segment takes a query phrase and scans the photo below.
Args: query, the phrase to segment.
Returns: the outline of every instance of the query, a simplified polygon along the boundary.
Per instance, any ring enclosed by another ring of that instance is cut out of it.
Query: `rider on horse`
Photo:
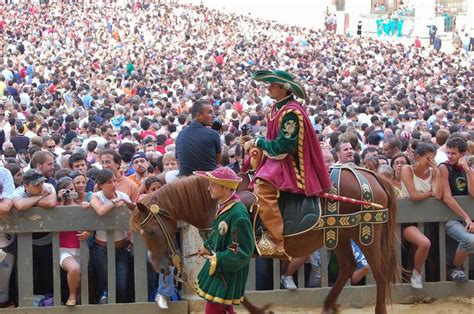
[[[271,83],[268,88],[270,97],[275,100],[267,115],[267,133],[266,138],[257,138],[254,144],[257,148],[251,149],[251,155],[259,154],[256,149],[263,150],[263,159],[257,167],[253,184],[254,192],[258,196],[259,210],[259,215],[268,233],[264,233],[258,244],[258,249],[262,256],[286,255],[283,236],[283,221],[278,202],[279,191],[303,194],[307,196],[316,196],[332,186],[324,165],[321,149],[313,127],[302,104],[296,101],[294,96],[303,99],[307,98],[305,90],[291,75],[284,71],[267,71],[263,70],[253,73],[253,80]]]
[[[249,215],[246,208],[235,191],[242,179],[237,176],[233,170],[227,167],[220,167],[211,172],[195,171],[194,174],[210,180],[209,189],[211,198],[219,200],[219,205],[212,226],[212,232],[210,236],[203,244],[198,253],[207,260],[198,276],[196,288],[198,294],[208,301],[206,305],[206,313],[234,313],[232,306],[240,304],[243,299],[249,270],[249,263],[255,248],[255,242]]]

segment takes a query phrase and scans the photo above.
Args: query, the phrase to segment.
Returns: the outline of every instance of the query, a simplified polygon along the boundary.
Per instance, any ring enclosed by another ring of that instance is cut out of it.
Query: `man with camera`
[[[212,104],[207,100],[198,100],[193,105],[191,111],[193,120],[190,125],[183,129],[179,134],[176,141],[176,156],[179,162],[179,176],[189,176],[195,171],[212,171],[221,163],[221,143],[219,133],[214,129],[209,127],[213,126],[215,116]]]

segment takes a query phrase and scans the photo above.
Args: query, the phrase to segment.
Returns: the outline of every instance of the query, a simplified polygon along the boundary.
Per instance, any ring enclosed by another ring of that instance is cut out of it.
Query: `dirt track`
[[[388,307],[388,314],[399,314],[397,313],[409,314],[470,314],[474,313],[474,298],[465,298],[458,297],[454,298],[435,300],[434,302],[428,303],[398,304],[394,304]],[[271,309],[277,314],[284,314],[297,313],[301,314],[306,313],[310,314],[317,313],[321,313],[321,308],[293,308],[277,307]],[[374,306],[370,306],[359,309],[342,307],[341,312],[343,314],[351,314],[374,313]],[[246,313],[239,308],[238,313]]]

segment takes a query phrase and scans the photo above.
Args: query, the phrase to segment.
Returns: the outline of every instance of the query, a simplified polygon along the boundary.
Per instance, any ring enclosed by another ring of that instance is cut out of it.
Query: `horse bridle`
[[[169,213],[160,208],[157,204],[150,205],[149,213],[145,219],[139,224],[142,228],[147,224],[153,219],[156,220],[164,235],[170,252],[172,264],[177,270],[177,275],[178,279],[185,280],[185,276],[183,264],[180,255],[179,255],[174,242],[168,230],[164,224],[161,216],[165,217],[174,221],[177,221]]]

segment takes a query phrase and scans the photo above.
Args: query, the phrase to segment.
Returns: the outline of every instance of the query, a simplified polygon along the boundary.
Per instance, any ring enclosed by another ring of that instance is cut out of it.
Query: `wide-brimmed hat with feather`
[[[285,71],[279,70],[272,71],[266,70],[258,70],[252,74],[252,78],[257,81],[269,82],[270,83],[274,82],[282,84],[285,88],[289,90],[296,96],[302,99],[306,99],[307,95],[302,85],[296,81],[294,79],[290,74]]]

